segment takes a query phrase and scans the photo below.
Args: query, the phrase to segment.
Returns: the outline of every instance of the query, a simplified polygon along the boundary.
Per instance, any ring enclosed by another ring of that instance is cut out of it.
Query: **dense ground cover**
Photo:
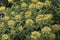
[[[0,40],[60,40],[60,0],[0,0]]]

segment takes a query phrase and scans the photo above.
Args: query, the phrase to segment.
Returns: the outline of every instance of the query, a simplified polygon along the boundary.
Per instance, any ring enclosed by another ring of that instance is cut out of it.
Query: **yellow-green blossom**
[[[4,16],[3,20],[7,21],[11,18],[9,16]]]
[[[21,33],[24,29],[22,26],[19,26],[18,29]]]
[[[36,8],[36,5],[33,3],[32,2],[29,6],[29,10],[30,9]]]
[[[8,34],[3,34],[2,37],[2,39],[6,40],[10,39],[9,38]]]
[[[32,13],[30,11],[26,11],[28,12],[25,12],[25,17],[27,18],[31,17]]]
[[[56,24],[52,25],[52,30],[55,31],[59,31],[60,29],[60,25],[59,24]]]
[[[45,27],[41,29],[42,34],[50,34],[52,30],[51,29],[50,27],[45,26]]]
[[[26,6],[27,8],[27,5],[24,1],[21,5],[21,7],[25,8]]]
[[[12,35],[16,34],[16,31],[12,29],[11,30],[11,34],[14,34]]]
[[[4,23],[2,23],[4,22],[0,23],[0,28],[4,27]]]
[[[31,39],[35,40],[39,40],[38,39],[36,36],[32,36],[31,34]]]
[[[44,15],[42,14],[38,15],[36,18],[36,22],[41,22],[43,19]]]
[[[13,12],[9,13],[13,16],[17,15],[16,14],[15,11],[11,11]]]
[[[54,40],[56,38],[55,34],[51,33],[49,36],[50,39]]]
[[[35,32],[31,32],[31,38],[36,40],[36,39],[40,38],[41,33],[37,31],[33,31]]]
[[[0,12],[5,10],[6,7],[2,6],[0,8]]]
[[[44,18],[45,21],[48,21],[52,19],[53,15],[51,14],[46,14]]]
[[[27,19],[25,23],[27,24],[25,25],[32,25],[33,24],[33,20],[29,19]]]
[[[16,22],[13,20],[9,20],[8,22],[8,26],[12,26],[11,27],[15,25]]]
[[[36,4],[36,8],[39,9],[43,7],[43,3],[38,1]]]
[[[20,16],[22,15],[16,15],[15,18],[18,22],[19,19],[20,21],[22,17]]]
[[[46,0],[44,4],[46,7],[50,7],[51,5],[51,1],[47,0]]]

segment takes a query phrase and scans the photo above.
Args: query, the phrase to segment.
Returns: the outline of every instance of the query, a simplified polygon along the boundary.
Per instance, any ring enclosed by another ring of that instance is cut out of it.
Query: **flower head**
[[[37,2],[36,4],[36,8],[39,9],[43,7],[43,3],[41,2]]]
[[[26,11],[28,12],[25,12],[25,17],[27,18],[31,17],[32,13],[30,11]]]
[[[45,21],[48,21],[52,19],[53,15],[51,14],[46,14],[44,18]]]
[[[22,32],[24,28],[21,26],[19,26],[18,29],[21,33]]]
[[[25,23],[27,24],[25,25],[32,25],[33,24],[33,20],[29,19],[27,19]]]
[[[0,12],[5,10],[5,7],[3,6],[0,7]]]
[[[31,31],[31,35],[38,37],[40,37],[41,33],[40,35],[40,32],[36,31],[32,32]]]
[[[21,15],[16,15],[15,18],[17,20],[21,20]]]
[[[12,11],[10,14],[13,16],[15,16],[15,11]]]
[[[2,34],[2,39],[6,40],[10,38],[9,37],[8,34],[4,34],[3,36]]]
[[[44,26],[46,27],[42,28],[41,32],[44,34],[50,34],[52,30],[51,29],[51,28]]]
[[[41,33],[37,31],[33,31],[35,32],[31,32],[31,37],[32,39],[36,39],[40,38]]]
[[[9,20],[8,23],[9,26],[14,26],[16,22],[13,20]]]
[[[12,29],[11,30],[11,34],[14,34],[12,35],[16,34],[16,31]]]
[[[51,33],[49,36],[49,38],[54,40],[56,36],[54,35],[56,34]]]
[[[11,18],[9,16],[4,16],[3,20],[7,21]]]
[[[36,22],[41,22],[43,20],[44,16],[45,15],[41,14],[36,17]]]
[[[56,25],[52,25],[52,30],[55,31],[59,31],[60,29],[60,25],[58,24],[54,24]]]
[[[26,6],[27,8],[27,5],[24,1],[21,5],[21,7],[25,8]]]
[[[47,0],[46,0],[44,4],[46,7],[50,7],[51,3],[51,1]]]
[[[4,23],[2,23],[4,22],[0,23],[0,28],[3,27],[4,27]]]
[[[30,9],[36,8],[36,5],[33,3],[32,2],[29,6],[29,10]]]

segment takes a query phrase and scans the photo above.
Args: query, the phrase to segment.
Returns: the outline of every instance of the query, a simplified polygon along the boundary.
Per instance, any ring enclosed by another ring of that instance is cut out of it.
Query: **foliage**
[[[0,40],[60,40],[60,0],[0,0]]]

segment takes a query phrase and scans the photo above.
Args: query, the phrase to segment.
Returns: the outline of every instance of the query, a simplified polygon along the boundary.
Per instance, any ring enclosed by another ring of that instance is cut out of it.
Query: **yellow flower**
[[[39,0],[32,0],[30,1],[34,3],[38,1]]]
[[[21,26],[19,26],[18,29],[21,33],[22,32],[24,28]]]
[[[8,23],[9,26],[14,26],[16,22],[13,20],[9,20]]]
[[[56,34],[51,33],[49,36],[49,38],[54,40],[56,36],[54,35]]]
[[[41,2],[37,2],[36,4],[36,8],[39,9],[43,7],[43,3]]]
[[[25,12],[25,17],[27,18],[31,17],[32,13],[30,11],[26,11],[28,12]]]
[[[44,15],[42,14],[38,15],[36,18],[36,22],[41,22],[43,19]]]
[[[9,3],[13,2],[13,0],[8,0]]]
[[[50,7],[51,3],[51,1],[47,0],[46,0],[44,4],[46,7]]]
[[[32,32],[31,31],[31,35],[38,37],[40,37],[41,33],[40,35],[40,32],[36,31]]]
[[[27,5],[24,1],[21,5],[21,7],[25,8],[26,6],[27,8]]]
[[[33,24],[33,20],[29,19],[27,19],[25,23],[28,25],[32,25]]]
[[[21,20],[21,15],[16,15],[15,18],[17,20]]]
[[[3,27],[4,27],[4,23],[2,23],[4,22],[0,23],[0,28]]]
[[[51,14],[46,14],[44,18],[44,20],[48,21],[52,19],[53,15]]]
[[[1,7],[0,8],[0,12],[5,10],[5,7],[3,6]]]
[[[52,19],[53,15],[51,14],[41,14],[36,17],[36,22],[48,21],[50,21]]]
[[[39,39],[35,36],[30,35],[32,36],[30,37],[34,40],[38,40]]]
[[[29,9],[32,9],[36,7],[36,5],[32,3],[29,5]]]
[[[9,37],[8,34],[4,34],[3,36],[2,34],[2,39],[6,40],[10,38]]]
[[[11,14],[13,16],[17,15],[16,14],[15,11],[12,11]]]
[[[16,34],[16,31],[12,29],[11,32],[11,34],[14,34],[12,35]]]
[[[34,39],[40,38],[41,33],[37,31],[33,31],[35,32],[31,32],[31,38]]]
[[[60,29],[60,25],[58,24],[56,24],[52,26],[53,31],[59,31]]]
[[[3,20],[7,21],[11,18],[9,16],[5,16],[3,19]]]
[[[46,26],[43,28],[42,28],[41,32],[44,34],[50,34],[52,30],[50,30],[52,29]]]

